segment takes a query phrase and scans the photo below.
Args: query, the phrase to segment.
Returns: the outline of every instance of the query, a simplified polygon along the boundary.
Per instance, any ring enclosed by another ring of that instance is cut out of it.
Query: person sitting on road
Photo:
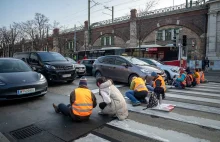
[[[195,79],[196,77],[196,83],[197,85],[201,83],[200,82],[201,77],[200,76],[199,69],[195,69],[194,74]]]
[[[199,74],[200,72],[200,83],[206,83],[209,82],[205,79],[205,75],[202,69],[201,68]]]
[[[186,86],[186,79],[185,81],[186,77],[186,74],[184,70],[182,68],[180,71],[180,76],[175,79],[174,82],[174,86],[180,89],[184,89]]]
[[[119,90],[114,86],[112,81],[110,80],[105,80],[107,79],[103,77],[96,79],[96,83],[99,88],[99,93],[103,99],[103,102],[100,103],[99,106],[101,110],[102,111],[98,114],[106,114],[110,115],[115,116],[120,120],[123,120],[127,118],[128,116],[128,111],[126,102],[123,96]]]
[[[93,108],[95,108],[97,104],[95,95],[88,89],[87,84],[87,80],[85,77],[81,77],[79,83],[79,87],[72,91],[70,95],[70,104],[68,105],[62,104],[62,103],[57,106],[54,103],[53,106],[54,108],[56,113],[60,113],[60,112],[66,116],[67,116],[71,117],[73,121],[87,121],[92,113]]]
[[[125,94],[131,101],[133,106],[137,106],[142,104],[140,103],[147,103],[146,99],[145,99],[148,93],[148,90],[145,85],[145,81],[140,77],[134,77],[133,76],[132,81],[130,85],[130,90],[125,93]]]

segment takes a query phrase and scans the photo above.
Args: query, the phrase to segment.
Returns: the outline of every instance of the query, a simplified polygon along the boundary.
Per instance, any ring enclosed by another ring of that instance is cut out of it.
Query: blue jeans
[[[174,82],[174,86],[181,89],[182,88],[181,83],[181,82],[175,80]]]
[[[132,90],[130,90],[126,92],[125,95],[130,99],[132,103],[136,103],[141,102],[137,100],[134,95],[134,91]]]
[[[70,113],[70,109],[71,105],[70,104],[66,105],[62,103],[58,105],[58,109],[63,115],[67,116],[71,116]]]
[[[154,87],[150,86],[152,85],[148,85],[146,86],[149,91],[154,91]]]

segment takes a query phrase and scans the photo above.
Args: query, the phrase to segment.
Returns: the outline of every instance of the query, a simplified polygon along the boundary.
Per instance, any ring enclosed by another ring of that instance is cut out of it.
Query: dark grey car
[[[165,78],[165,74],[164,71],[154,66],[152,66],[136,58],[127,56],[121,56],[114,55],[110,56],[106,56],[100,57],[94,62],[93,67],[93,72],[95,77],[97,78],[103,76],[107,78],[111,78],[112,80],[121,82],[130,83],[132,79],[134,76],[145,77],[146,75],[150,76],[153,71]]]

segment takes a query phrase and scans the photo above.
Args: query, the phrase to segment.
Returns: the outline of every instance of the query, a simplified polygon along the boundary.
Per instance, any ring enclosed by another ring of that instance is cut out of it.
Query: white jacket
[[[123,96],[119,90],[114,86],[110,80],[108,80],[100,85],[100,93],[105,103],[106,101],[107,105],[103,110],[102,112],[105,114],[109,114],[113,115],[115,114],[118,118],[119,120],[123,120],[128,117],[128,111],[126,102]]]

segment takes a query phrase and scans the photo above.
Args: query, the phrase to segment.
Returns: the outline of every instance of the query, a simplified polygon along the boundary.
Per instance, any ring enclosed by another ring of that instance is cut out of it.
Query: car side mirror
[[[128,66],[128,64],[126,63],[122,63],[121,65],[127,68]]]

